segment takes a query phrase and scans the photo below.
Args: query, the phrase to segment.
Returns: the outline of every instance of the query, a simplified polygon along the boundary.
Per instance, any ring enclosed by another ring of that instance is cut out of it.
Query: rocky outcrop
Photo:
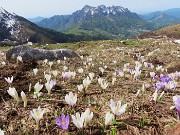
[[[17,56],[21,56],[24,62],[25,61],[42,60],[46,59],[51,60],[64,60],[64,57],[71,58],[76,57],[80,58],[78,54],[71,50],[67,49],[48,50],[42,49],[38,49],[30,48],[26,46],[15,46],[17,47],[13,47],[13,48],[8,50],[6,54],[6,60],[11,61],[16,61],[17,57]]]

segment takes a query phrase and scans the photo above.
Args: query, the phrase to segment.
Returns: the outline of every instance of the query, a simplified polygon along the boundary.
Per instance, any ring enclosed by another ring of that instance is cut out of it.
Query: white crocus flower
[[[33,109],[30,113],[33,118],[35,119],[37,125],[39,125],[40,118],[41,120],[42,118],[44,113],[45,113],[44,109],[41,109],[40,106],[36,109]]]
[[[86,88],[90,85],[91,81],[88,75],[83,81],[83,84],[86,89],[88,89]]]
[[[17,56],[17,63],[18,61],[23,62],[22,57],[21,56]]]
[[[34,88],[36,92],[39,92],[43,87],[43,85],[41,84],[39,84],[39,82],[35,84]]]
[[[75,105],[77,101],[77,95],[75,93],[74,96],[72,92],[68,93],[70,94],[66,94],[65,99],[66,103],[70,105],[71,106]]]
[[[50,81],[46,83],[45,82],[45,86],[48,92],[49,95],[53,87],[53,85]]]
[[[47,64],[48,60],[46,59],[44,59],[43,62],[45,65]]]
[[[160,65],[157,65],[156,70],[157,71],[161,70],[162,69],[164,68]]]
[[[83,85],[84,84],[79,84],[81,85],[77,85],[78,91],[82,92],[83,88],[84,88]]]
[[[102,78],[98,78],[98,82],[100,86],[101,84],[104,79]]]
[[[62,72],[62,78],[65,79],[70,79],[72,74],[71,74],[70,70],[69,72]]]
[[[158,91],[156,89],[152,96],[152,100],[156,102],[158,97]]]
[[[161,99],[164,94],[164,90],[160,95],[158,99],[159,101]]]
[[[141,62],[137,61],[135,61],[135,69],[140,69],[142,66]]]
[[[82,74],[84,70],[82,69],[84,68],[79,68],[78,71],[78,73]]]
[[[148,63],[146,62],[144,62],[144,67],[148,68],[146,67],[148,67]]]
[[[84,55],[80,56],[80,57],[82,61],[84,57],[82,56]]]
[[[150,72],[150,75],[153,80],[155,76],[155,72]]]
[[[108,86],[108,82],[104,80],[105,81],[102,81],[100,85],[103,90],[105,90]]]
[[[21,92],[21,96],[24,102],[24,107],[27,107],[27,98],[24,92],[22,90]]]
[[[101,67],[99,67],[99,69],[103,75],[104,72],[104,69]]]
[[[137,94],[136,92],[136,97],[140,94],[141,90],[142,89],[138,89]]]
[[[115,72],[114,71],[113,76],[116,76],[118,74]]]
[[[53,62],[54,61],[49,61],[49,63],[48,63],[50,67],[51,68],[52,68]]]
[[[57,63],[60,64],[61,62],[61,60],[57,60]]]
[[[157,90],[153,93],[152,100],[156,101],[155,102],[161,99],[164,94],[164,90],[160,95],[158,99],[158,91]]]
[[[86,125],[86,124],[90,122],[92,120],[93,116],[93,111],[92,113],[88,107],[83,114],[82,112],[82,114],[85,120],[85,127]]]
[[[39,82],[35,84],[34,89],[34,94],[36,97],[36,98],[40,96],[41,96],[40,90],[44,87],[43,86],[42,84],[39,84]]]
[[[165,88],[169,90],[175,90],[177,85],[178,84],[174,81],[170,81],[167,83],[165,83]]]
[[[29,93],[31,90],[32,84],[30,82],[29,87]]]
[[[146,89],[145,90],[145,85],[143,84],[141,89],[142,93],[144,93]]]
[[[177,107],[175,106],[171,106],[170,109],[171,110],[175,109]]]
[[[74,72],[71,72],[72,79],[75,79],[76,74],[75,70]]]
[[[83,128],[84,122],[85,120],[83,115],[80,116],[79,111],[78,113],[77,111],[76,116],[72,115],[72,121],[75,126],[79,129]]]
[[[34,75],[37,75],[38,69],[36,68],[34,69],[33,70]]]
[[[66,66],[64,66],[63,69],[65,71],[69,68]]]
[[[113,63],[116,64],[118,62],[115,60],[113,60]]]
[[[47,82],[49,82],[51,79],[51,74],[45,74],[44,76]]]
[[[10,79],[10,77],[4,79],[10,84],[13,82],[13,75]]]
[[[4,131],[0,129],[0,135],[4,135]]]
[[[116,81],[116,78],[114,76],[112,79],[112,85],[114,85]]]
[[[0,63],[4,66],[6,63],[3,61]]]
[[[141,70],[134,70],[134,78],[138,79],[137,78],[141,75]]]
[[[17,92],[15,88],[13,87],[14,88],[9,87],[8,91],[7,89],[8,94],[14,98],[17,102],[19,101],[19,97]]]
[[[111,98],[110,103],[110,108],[111,110],[114,114],[119,116],[119,115],[123,114],[126,110],[127,104],[122,105],[122,102],[118,101],[116,104]]]
[[[87,60],[87,62],[92,62],[93,59],[90,57],[88,57]]]
[[[106,113],[105,119],[105,123],[106,127],[107,125],[111,125],[113,121],[114,117],[114,115],[112,113],[108,112],[109,113]]]
[[[91,80],[92,81],[95,75],[93,72],[88,74],[90,75],[89,76]]]
[[[122,77],[124,76],[124,72],[120,70],[118,70],[116,71],[119,76]]]
[[[56,78],[58,74],[58,72],[59,71],[55,70],[53,71],[52,72],[53,76]]]

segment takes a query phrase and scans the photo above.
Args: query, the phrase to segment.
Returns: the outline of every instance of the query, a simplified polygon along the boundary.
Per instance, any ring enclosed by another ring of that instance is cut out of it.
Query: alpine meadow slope
[[[145,33],[139,36],[139,38],[145,39],[146,38],[160,38],[165,37],[173,39],[180,39],[180,24],[175,25],[169,26],[156,30],[151,32]]]

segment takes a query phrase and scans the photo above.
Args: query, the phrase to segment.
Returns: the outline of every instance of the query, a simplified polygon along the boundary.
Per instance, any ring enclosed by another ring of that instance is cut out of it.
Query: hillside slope
[[[180,39],[180,24],[176,24],[178,25],[174,25],[163,28],[158,30],[146,33],[138,37],[141,38],[146,38],[157,37],[161,37],[165,36],[171,38]]]
[[[5,9],[1,8],[0,9],[0,38],[1,44],[5,44],[7,43],[11,45],[16,44],[20,44],[28,42],[28,41],[36,43],[51,43],[64,42],[77,41],[76,36],[64,34],[56,31],[44,28],[42,28],[24,18],[15,14],[12,14],[6,11]]]

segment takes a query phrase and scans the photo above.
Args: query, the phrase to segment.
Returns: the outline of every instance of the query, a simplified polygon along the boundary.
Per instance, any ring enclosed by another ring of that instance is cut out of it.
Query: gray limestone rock
[[[17,47],[13,47],[13,48],[8,50],[6,54],[6,60],[11,61],[16,61],[17,56],[21,56],[24,62],[25,61],[42,60],[46,59],[51,60],[64,60],[64,57],[71,58],[76,57],[80,58],[80,56],[78,54],[71,50],[67,49],[62,49],[50,50],[40,49],[30,48],[26,46],[15,46]]]

